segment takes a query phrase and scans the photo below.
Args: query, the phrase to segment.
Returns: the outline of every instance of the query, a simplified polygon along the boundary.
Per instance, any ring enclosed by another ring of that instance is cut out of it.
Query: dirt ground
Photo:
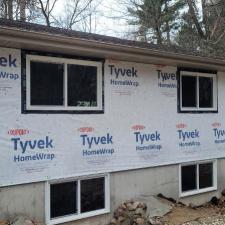
[[[162,218],[160,220],[166,225],[225,225],[225,197],[223,197],[217,202],[219,203],[215,205],[211,203],[207,203],[202,206],[198,207],[190,206],[190,207],[182,205],[183,204],[174,204],[174,206],[171,212],[170,212]]]

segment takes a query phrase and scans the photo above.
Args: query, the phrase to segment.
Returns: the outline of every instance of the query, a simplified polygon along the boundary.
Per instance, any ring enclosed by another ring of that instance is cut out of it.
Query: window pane
[[[97,67],[92,66],[74,65],[68,65],[68,106],[97,106]]]
[[[214,186],[213,185],[213,164],[211,163],[207,163],[203,164],[200,164],[199,167],[199,187],[200,189],[210,187]]]
[[[51,218],[53,218],[77,213],[77,183],[75,182],[65,182],[67,183],[53,184],[50,187],[50,210]]]
[[[63,64],[44,63],[42,62],[31,62],[30,65],[31,75],[30,80],[31,84],[31,105],[40,105],[44,106],[44,105],[48,106],[55,105],[63,105]]]
[[[197,100],[196,102],[197,97],[196,93],[197,85],[197,81],[196,77],[192,76],[183,76],[181,77],[182,87],[182,107],[197,107]]]
[[[213,78],[207,77],[199,77],[199,106],[203,108],[208,108],[213,107]]]
[[[196,167],[197,169],[196,165],[190,165],[186,166],[182,166],[182,170],[181,174],[182,178],[182,192],[189,191],[197,189],[196,174]]]
[[[105,187],[104,176],[103,178],[99,178],[86,180],[82,180],[81,183],[81,212],[87,212],[100,209],[104,209],[105,207]]]

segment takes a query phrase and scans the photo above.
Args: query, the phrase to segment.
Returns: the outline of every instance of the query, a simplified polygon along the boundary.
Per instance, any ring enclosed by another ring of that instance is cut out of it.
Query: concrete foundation
[[[221,192],[225,187],[225,159],[219,159],[217,163],[218,167],[218,190],[216,191],[191,196],[183,198],[179,198],[179,165],[174,165],[151,168],[118,172],[110,174],[110,191],[111,195],[110,199],[111,209],[111,213],[99,216],[88,218],[67,223],[69,225],[103,225],[108,223],[112,216],[114,209],[117,208],[120,203],[126,200],[133,198],[134,199],[146,195],[156,195],[161,193],[165,196],[170,197],[185,203],[186,204],[192,203],[198,205],[210,200],[214,196],[219,197]],[[12,218],[17,215],[24,215],[36,220],[45,221],[45,182],[40,183],[26,184],[0,188],[0,218]]]

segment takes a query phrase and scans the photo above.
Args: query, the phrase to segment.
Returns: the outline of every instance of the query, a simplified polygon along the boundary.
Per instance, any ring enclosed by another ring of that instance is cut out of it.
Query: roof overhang
[[[107,42],[72,37],[68,37],[63,35],[32,31],[12,27],[0,26],[0,46],[3,47],[15,48],[48,52],[82,56],[95,57],[107,59],[128,61],[145,63],[165,65],[184,67],[201,68],[205,69],[225,71],[225,60],[184,54],[152,49],[122,45],[123,44],[105,43]]]

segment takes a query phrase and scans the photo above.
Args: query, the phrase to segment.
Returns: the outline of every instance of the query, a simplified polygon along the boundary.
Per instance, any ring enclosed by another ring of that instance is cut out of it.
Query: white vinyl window
[[[217,162],[218,161],[215,160],[211,161],[203,161],[190,163],[182,164],[179,167],[179,177],[180,183],[179,181],[180,191],[180,197],[183,197],[196,194],[212,191],[217,190]]]
[[[97,175],[99,176],[84,177],[77,179],[59,180],[48,182],[46,184],[46,221],[47,225],[52,225],[67,222],[84,218],[98,215],[108,213],[110,212],[110,194],[109,175]]]
[[[181,112],[184,111],[217,111],[217,78],[216,74],[201,73],[181,71],[180,74],[180,108]]]
[[[26,55],[26,110],[46,110],[51,111],[61,110],[90,111],[103,109],[102,104],[102,63],[93,61],[69,59],[34,55]]]

